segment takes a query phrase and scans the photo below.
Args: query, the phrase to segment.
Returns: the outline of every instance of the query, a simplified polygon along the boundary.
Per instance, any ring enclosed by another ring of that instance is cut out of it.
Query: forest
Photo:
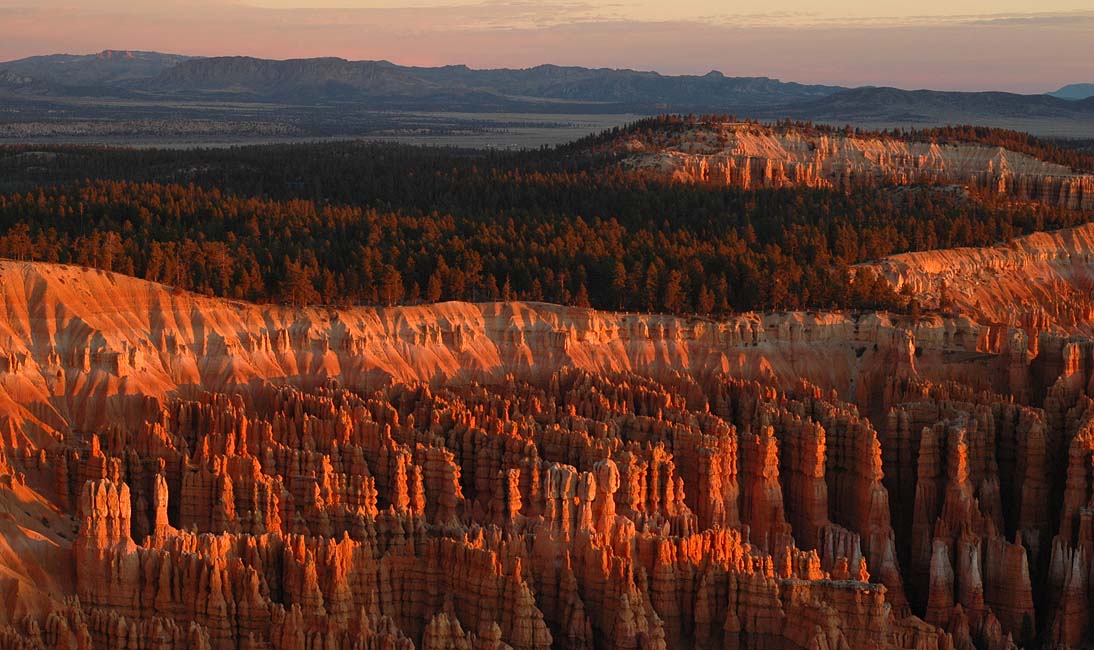
[[[930,188],[788,189],[749,190],[675,183],[621,170],[588,153],[588,142],[539,152],[475,152],[384,144],[338,143],[203,150],[136,150],[86,147],[0,148],[0,257],[76,264],[120,272],[208,295],[296,304],[379,305],[457,300],[483,301],[521,299],[636,311],[718,315],[747,310],[826,309],[909,309],[910,297],[895,295],[884,281],[851,269],[857,263],[904,251],[992,244],[1028,232],[1071,226],[1091,220],[1094,214]]]

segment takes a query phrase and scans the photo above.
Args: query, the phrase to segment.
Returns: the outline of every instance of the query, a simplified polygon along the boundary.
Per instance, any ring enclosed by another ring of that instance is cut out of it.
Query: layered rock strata
[[[827,133],[796,127],[727,122],[696,125],[687,129],[637,133],[619,146],[625,167],[659,174],[679,181],[723,184],[743,188],[802,187],[849,188],[857,186],[898,185],[925,183],[968,186],[1020,200],[1034,200],[1072,209],[1094,209],[1094,175],[1075,173],[1070,168],[999,147],[970,143],[940,144],[873,135],[861,136],[848,133]]]
[[[0,343],[17,362],[0,372],[0,541],[0,649],[13,648],[528,648],[935,648],[1081,647],[1091,636],[1089,585],[1093,559],[1094,346],[1076,336],[1041,331],[1032,347],[1024,330],[957,318],[837,314],[743,315],[727,322],[599,312],[537,304],[442,305],[395,309],[297,310],[211,300],[118,276],[64,267],[2,263]]]

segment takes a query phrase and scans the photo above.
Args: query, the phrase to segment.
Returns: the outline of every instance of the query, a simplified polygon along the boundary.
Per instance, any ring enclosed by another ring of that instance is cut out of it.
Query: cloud
[[[507,0],[481,3],[363,8],[330,8],[321,10],[298,8],[267,8],[254,10],[268,20],[292,20],[301,24],[328,25],[382,26],[403,31],[433,31],[513,29],[539,29],[574,24],[612,20],[622,15],[616,11],[623,5],[572,1],[538,2],[516,0]]]
[[[952,3],[947,0],[926,1],[917,5],[923,13],[905,14],[906,3],[838,1],[819,5],[812,0],[779,0],[777,4],[786,8],[757,12],[754,4],[724,0],[676,0],[670,3],[659,0],[620,0],[610,3],[574,1],[536,2],[532,0],[483,0],[479,2],[460,0],[430,0],[387,2],[383,0],[324,0],[322,5],[302,0],[243,0],[242,5],[256,10],[297,12],[310,15],[335,13],[342,18],[409,17],[428,22],[457,18],[461,27],[546,26],[593,22],[663,23],[680,22],[746,27],[814,28],[821,27],[888,27],[998,23],[1019,23],[1029,25],[1050,25],[1094,18],[1094,11],[1083,8],[1047,11],[1027,11],[1028,1],[980,3],[994,11],[954,13]],[[1050,0],[1050,5],[1073,6],[1065,0]],[[996,9],[1021,6],[1022,11],[1001,11]],[[886,13],[887,7],[898,9],[898,13]]]
[[[804,12],[779,12],[738,15],[710,15],[703,18],[704,22],[733,27],[770,27],[816,29],[878,29],[912,27],[958,27],[974,25],[1021,25],[1033,27],[1049,27],[1059,25],[1074,26],[1078,24],[1094,27],[1094,11],[1069,11],[1063,12],[965,14],[933,14],[890,16],[835,16]]]
[[[1033,27],[1045,27],[1060,26],[1075,27],[1084,26],[1089,29],[1094,29],[1094,11],[1080,11],[1076,12],[1058,12],[1023,14],[1011,14],[976,16],[966,17],[966,24],[975,24],[999,26],[1003,25]]]

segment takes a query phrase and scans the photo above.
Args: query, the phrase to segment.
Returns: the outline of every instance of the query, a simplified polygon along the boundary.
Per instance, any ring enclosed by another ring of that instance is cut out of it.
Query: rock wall
[[[874,136],[813,133],[792,127],[737,123],[696,126],[685,131],[637,135],[623,145],[625,167],[661,174],[680,181],[722,184],[745,188],[784,187],[797,186],[835,188],[922,183],[970,186],[1022,200],[1033,200],[1078,210],[1094,208],[1094,176],[1074,173],[1069,168],[999,147],[969,143],[943,145]]]
[[[144,430],[91,438],[85,451],[43,458],[30,472],[31,480],[55,473],[56,462],[81,475],[102,464],[120,468],[112,478],[87,479],[74,497],[80,526],[71,551],[76,570],[76,598],[55,602],[33,634],[29,618],[7,632],[39,648],[90,641],[91,647],[119,648],[149,625],[163,647],[264,648],[340,647],[358,635],[371,643],[429,647],[599,647],[668,648],[708,642],[731,648],[840,646],[947,647],[948,637],[911,616],[904,604],[894,552],[875,541],[893,536],[876,511],[844,513],[812,496],[830,490],[839,502],[857,499],[837,476],[858,461],[828,472],[822,449],[812,467],[813,490],[782,489],[777,435],[791,441],[793,426],[807,427],[822,441],[825,427],[846,427],[853,408],[807,394],[803,399],[723,376],[702,385],[686,380],[665,384],[627,373],[600,375],[572,369],[554,374],[543,388],[517,381],[489,388],[473,385],[440,389],[399,384],[364,396],[342,388],[304,392],[296,388],[254,385],[190,400],[172,400]],[[135,536],[135,521],[146,521],[144,536]],[[791,619],[812,621],[811,626],[787,626]],[[871,582],[871,563],[885,583]],[[702,518],[689,503],[706,504]],[[806,521],[797,531],[787,520]]]
[[[1094,346],[1084,339],[934,315],[916,320],[876,314],[747,314],[727,322],[602,312],[536,304],[442,305],[388,309],[296,310],[205,299],[115,275],[64,267],[0,263],[0,342],[18,362],[0,372],[0,567],[0,649],[15,648],[678,648],[940,648],[1079,647],[1090,637],[1089,582],[1094,556],[1092,497]]]
[[[1042,390],[1048,387],[1062,368],[1063,347],[1081,342],[1067,338],[1079,334],[1084,341],[1094,333],[1091,323],[1094,316],[1094,225],[1087,224],[1072,228],[1023,236],[1006,243],[984,248],[961,248],[900,254],[860,266],[879,272],[897,290],[914,294],[925,309],[938,309],[943,313],[960,314],[977,323],[992,324],[984,332],[996,328],[996,337],[1009,338],[1003,345],[1017,351],[1024,344],[1028,358],[1041,357],[1040,362],[1054,365],[1041,380]]]
[[[47,447],[68,429],[97,430],[111,424],[138,428],[163,397],[176,394],[191,395],[261,380],[291,383],[305,389],[332,385],[371,389],[399,381],[499,381],[510,375],[542,383],[560,367],[577,367],[599,372],[628,371],[663,379],[680,372],[700,377],[721,372],[789,387],[800,378],[863,402],[881,400],[880,385],[888,375],[918,373],[942,381],[964,372],[946,356],[955,350],[998,352],[985,329],[969,319],[935,320],[914,325],[882,314],[805,313],[747,314],[722,322],[655,315],[613,313],[535,303],[454,303],[385,309],[292,309],[203,298],[125,276],[67,266],[0,261],[0,300],[8,309],[0,319],[0,358],[18,358],[19,363],[0,370],[0,427],[13,427],[35,447]],[[1005,390],[996,374],[977,372],[981,377],[962,376],[969,381],[987,382],[986,388]],[[932,356],[917,361],[917,344]]]

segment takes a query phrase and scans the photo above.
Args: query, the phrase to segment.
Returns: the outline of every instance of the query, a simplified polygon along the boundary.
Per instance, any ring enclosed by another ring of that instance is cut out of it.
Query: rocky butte
[[[968,142],[941,143],[874,134],[863,135],[795,126],[773,126],[747,122],[703,121],[682,128],[636,131],[612,145],[627,169],[647,171],[679,181],[720,184],[743,188],[813,187],[847,189],[866,186],[932,184],[969,187],[1017,200],[1033,200],[1071,209],[1094,209],[1094,175],[1074,172],[1071,168],[1000,147]]]
[[[381,309],[298,309],[205,298],[125,276],[61,265],[0,261],[0,648],[7,649],[608,649],[938,649],[1079,648],[1090,641],[1094,549],[1094,347],[1080,295],[1089,295],[1090,231],[1082,228],[986,249],[897,256],[877,263],[886,278],[943,300],[941,311],[917,319],[874,312],[744,314],[726,321],[606,312],[536,303],[455,303]]]

